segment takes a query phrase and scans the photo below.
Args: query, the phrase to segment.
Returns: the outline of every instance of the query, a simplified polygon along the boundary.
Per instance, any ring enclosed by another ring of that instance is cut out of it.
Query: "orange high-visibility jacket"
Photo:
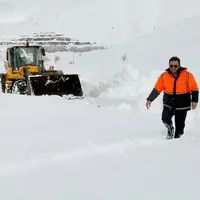
[[[178,75],[175,79],[171,72],[169,68],[163,73],[160,75],[151,93],[147,99],[148,100],[152,101],[163,91],[164,91],[163,102],[164,106],[178,110],[190,109],[191,105],[191,101],[193,101],[198,102],[198,98],[199,90],[197,83],[192,73],[188,72],[187,69],[188,68],[180,67]],[[191,97],[191,93],[192,95],[192,100]]]

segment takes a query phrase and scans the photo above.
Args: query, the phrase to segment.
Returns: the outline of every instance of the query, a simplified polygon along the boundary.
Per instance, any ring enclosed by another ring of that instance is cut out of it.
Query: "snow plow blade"
[[[57,95],[61,96],[66,95],[72,95],[78,97],[82,97],[83,95],[83,93],[79,78],[77,74],[64,75],[57,75],[51,74],[53,75],[42,75],[30,76],[29,78],[31,90],[31,94],[36,95],[34,96],[45,95]]]

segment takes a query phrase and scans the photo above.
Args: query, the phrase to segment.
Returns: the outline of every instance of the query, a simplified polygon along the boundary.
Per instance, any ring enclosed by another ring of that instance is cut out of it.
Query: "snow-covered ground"
[[[200,47],[199,40],[200,35],[198,2],[194,0],[183,2],[179,0],[172,6],[164,1],[153,0],[150,4],[147,0],[122,1],[60,0],[54,3],[46,9],[37,6],[48,2],[46,1],[22,1],[17,3],[13,0],[0,0],[0,22],[2,29],[1,34],[26,34],[30,31],[51,31],[50,26],[55,26],[55,15],[59,23],[54,28],[80,39],[113,43],[113,48],[84,53],[75,53],[74,58],[75,64],[69,64],[73,58],[73,54],[69,52],[49,53],[45,64],[51,64],[67,73],[79,73],[86,98],[79,100],[69,100],[55,96],[44,96],[40,97],[0,94],[0,119],[1,125],[0,138],[0,199],[5,200],[105,200],[178,200],[196,200],[200,198],[199,190],[200,172],[200,158],[198,154],[200,143],[200,130],[198,126],[200,118],[200,112],[199,108],[188,113],[185,135],[176,140],[165,140],[165,134],[166,130],[161,122],[162,100],[162,94],[153,103],[150,110],[145,109],[145,101],[158,76],[167,66],[169,57],[176,55],[180,57],[183,65],[193,72],[199,84],[200,83],[199,58]],[[0,55],[0,70],[3,71],[3,55]],[[35,27],[31,29],[29,22],[36,23]],[[13,33],[8,30],[14,24]],[[55,62],[55,56],[59,56],[59,60]],[[47,20],[51,16],[52,24]],[[110,29],[116,33],[116,35],[111,34]],[[16,30],[17,24],[22,28]],[[152,31],[154,24],[157,28]],[[110,7],[114,8],[111,13]],[[31,9],[27,9],[29,4]]]

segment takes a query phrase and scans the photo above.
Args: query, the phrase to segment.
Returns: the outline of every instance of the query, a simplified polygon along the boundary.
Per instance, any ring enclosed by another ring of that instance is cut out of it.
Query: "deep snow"
[[[55,16],[54,8],[62,14],[77,16],[73,22],[77,22],[81,14],[83,21],[87,19],[88,24],[83,28],[69,24],[68,29],[62,25],[68,22],[63,19],[57,19],[62,29],[76,37],[80,37],[118,44],[111,49],[75,54],[75,64],[69,64],[72,58],[72,53],[49,53],[46,65],[51,64],[67,73],[79,73],[86,97],[81,100],[69,100],[55,96],[44,96],[40,97],[0,94],[0,119],[1,123],[0,140],[0,199],[7,200],[67,200],[112,200],[131,199],[143,200],[150,199],[175,200],[179,199],[184,200],[199,199],[199,177],[200,159],[198,155],[200,143],[199,128],[200,110],[190,111],[186,122],[186,134],[178,140],[165,140],[165,129],[161,122],[162,94],[153,103],[150,110],[145,109],[145,101],[158,76],[167,66],[169,57],[176,55],[180,56],[184,66],[188,66],[189,70],[193,72],[198,82],[200,76],[198,68],[199,36],[199,18],[197,9],[198,1],[185,1],[181,8],[186,10],[190,4],[191,9],[186,12],[181,12],[163,1],[154,1],[146,7],[141,6],[148,1],[118,1],[111,18],[108,19],[111,1],[107,1],[106,7],[104,1],[61,1],[54,3],[47,9],[38,9],[38,1],[31,2],[23,1],[19,4],[11,1],[1,1],[0,9],[6,12],[0,12],[2,29],[2,34],[6,34],[11,24],[19,25],[27,29],[13,29],[15,34],[32,31],[27,24],[29,19],[38,17],[39,23],[47,26],[39,28],[49,29],[46,23],[46,17],[51,14]],[[99,31],[113,25],[113,19],[120,31],[116,30],[116,38],[109,35],[109,31],[101,35]],[[134,15],[143,21],[140,28],[126,25],[125,19],[135,20]],[[3,21],[13,7],[13,15],[24,18],[21,22]],[[160,21],[160,27],[152,32],[149,28]],[[140,8],[141,12],[131,12],[134,3]],[[137,33],[137,38],[125,36],[131,35],[134,29]],[[1,55],[0,68],[3,72],[3,55]],[[147,15],[148,19],[141,16],[143,11]],[[55,62],[55,55],[60,57],[59,61]],[[129,12],[124,12],[123,7],[129,8]],[[94,23],[95,17],[99,19],[99,23]],[[122,21],[118,21],[116,17],[121,17]],[[125,54],[127,59],[123,61],[122,59]],[[32,9],[26,10],[28,4]],[[170,9],[170,17],[166,15]],[[91,9],[88,17],[86,13]],[[91,13],[98,14],[94,17]],[[121,9],[121,15],[117,15]],[[102,11],[104,16],[100,18]],[[89,29],[90,25],[94,29]],[[181,1],[177,0],[176,4]]]

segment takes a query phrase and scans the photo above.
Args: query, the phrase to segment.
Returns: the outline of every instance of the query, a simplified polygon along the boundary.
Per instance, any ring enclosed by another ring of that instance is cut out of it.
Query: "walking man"
[[[174,138],[178,138],[184,134],[185,122],[188,111],[197,107],[198,100],[199,96],[199,89],[196,81],[192,73],[186,70],[188,69],[181,66],[180,59],[177,57],[172,57],[169,61],[169,67],[159,77],[155,84],[153,89],[147,99],[146,106],[148,110],[151,104],[163,90],[164,91],[163,102],[162,121],[165,125],[167,129],[167,138],[169,139]],[[173,126],[172,119],[173,116],[175,116],[175,132]]]

